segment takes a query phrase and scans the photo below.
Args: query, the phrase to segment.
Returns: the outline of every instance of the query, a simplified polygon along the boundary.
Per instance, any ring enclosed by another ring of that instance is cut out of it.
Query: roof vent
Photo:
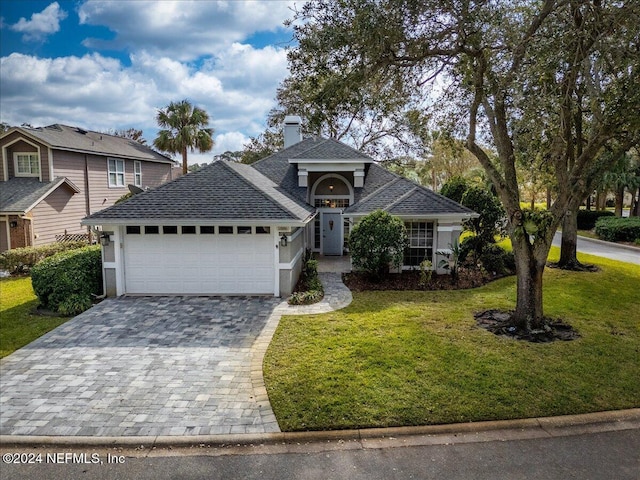
[[[88,133],[87,131],[82,129],[78,127],[77,126],[76,131],[79,133],[85,135]]]

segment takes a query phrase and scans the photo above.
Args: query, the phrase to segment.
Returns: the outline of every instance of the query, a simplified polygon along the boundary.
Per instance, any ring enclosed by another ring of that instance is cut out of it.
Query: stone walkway
[[[317,304],[309,306],[291,306],[281,299],[264,297],[125,297],[108,299],[0,361],[0,435],[63,436],[176,436],[280,432],[279,427],[270,405],[262,373],[264,356],[282,315],[327,312],[344,307],[351,302],[351,294],[341,281],[341,273],[320,273],[326,296]]]

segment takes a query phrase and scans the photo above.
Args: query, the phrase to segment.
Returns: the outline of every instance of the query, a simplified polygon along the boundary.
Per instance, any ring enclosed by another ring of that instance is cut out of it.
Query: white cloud
[[[147,139],[151,142],[157,133],[156,112],[170,102],[186,98],[209,113],[212,127],[216,130],[216,144],[214,152],[195,157],[205,161],[214,154],[229,150],[241,150],[248,137],[259,134],[263,129],[267,113],[273,106],[277,85],[287,74],[286,56],[283,50],[270,47],[259,49],[244,45],[236,45],[220,59],[207,63],[200,69],[166,57],[155,57],[145,51],[131,56],[131,66],[124,66],[120,61],[96,53],[79,57],[72,56],[49,59],[16,53],[0,59],[3,95],[0,104],[1,120],[16,126],[25,122],[38,126],[54,123],[64,123],[96,130],[135,128],[142,129]]]
[[[156,56],[166,56],[183,61],[189,61],[206,56],[219,54],[234,42],[244,41],[256,32],[275,31],[283,26],[283,21],[292,15],[291,8],[295,2],[282,0],[274,1],[188,1],[184,0],[168,1],[137,1],[133,2],[90,0],[79,6],[78,13],[81,24],[99,25],[109,27],[116,35],[115,39],[109,40],[90,38],[83,42],[88,48],[106,48],[127,49],[133,52],[144,50]]]
[[[67,17],[67,13],[61,9],[59,3],[55,2],[45,8],[42,12],[33,14],[30,20],[27,20],[23,17],[16,23],[10,26],[11,30],[23,33],[23,41],[38,41],[51,34],[58,32],[60,29],[60,22]]]
[[[141,129],[149,143],[154,139],[158,129],[155,119],[157,111],[172,102],[187,99],[209,113],[216,137],[215,150],[206,154],[190,154],[190,163],[211,161],[213,155],[228,150],[241,150],[244,143],[264,130],[266,116],[275,103],[276,88],[288,73],[285,49],[275,46],[255,47],[245,43],[255,32],[278,29],[290,14],[287,9],[292,2],[213,2],[207,1],[149,2],[95,1],[89,0],[78,8],[80,23],[109,26],[116,34],[111,48],[128,48],[130,61],[126,65],[117,59],[94,53],[83,56],[63,56],[48,59],[16,52],[0,59],[2,95],[0,99],[0,120],[16,126],[25,122],[35,126],[64,123],[101,131],[131,128]]]
[[[123,124],[139,123],[154,115],[149,95],[153,95],[153,88],[149,89],[148,80],[134,72],[123,69],[119,61],[95,54],[82,57],[63,57],[52,59],[43,59],[22,54],[14,53],[0,60],[0,67],[2,71],[2,120],[14,125],[26,122],[35,126],[53,123],[69,123],[94,129],[122,128]]]
[[[228,151],[241,151],[244,144],[248,143],[249,138],[242,133],[237,131],[233,131],[218,135],[214,135],[215,144],[213,152],[215,154],[222,153]]]

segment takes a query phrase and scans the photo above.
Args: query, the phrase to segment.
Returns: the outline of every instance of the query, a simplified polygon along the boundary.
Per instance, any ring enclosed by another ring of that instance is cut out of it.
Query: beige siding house
[[[27,246],[38,246],[54,242],[65,235],[86,234],[88,229],[80,224],[81,219],[112,205],[129,191],[129,184],[144,189],[156,187],[172,179],[173,160],[143,145],[129,139],[69,126],[56,124],[47,127],[31,128],[19,127],[11,129],[0,137],[0,251]]]

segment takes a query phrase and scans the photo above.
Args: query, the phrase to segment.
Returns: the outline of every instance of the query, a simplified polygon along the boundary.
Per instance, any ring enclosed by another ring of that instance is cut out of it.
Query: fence
[[[85,242],[88,244],[92,244],[96,243],[97,239],[95,235],[91,232],[87,233],[68,234],[65,229],[65,233],[60,235],[56,235],[55,238],[56,242],[60,243],[81,242]]]

